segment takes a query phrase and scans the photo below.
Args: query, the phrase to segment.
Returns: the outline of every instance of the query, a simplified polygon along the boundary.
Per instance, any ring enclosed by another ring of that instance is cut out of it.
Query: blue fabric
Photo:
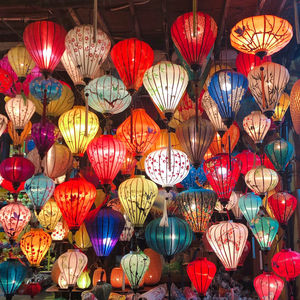
[[[181,183],[186,189],[199,187],[200,186],[196,183],[196,179],[198,181],[200,185],[203,185],[206,181],[207,179],[203,169],[203,162],[201,165],[197,170],[196,168],[192,166],[189,171],[188,175],[185,178]]]

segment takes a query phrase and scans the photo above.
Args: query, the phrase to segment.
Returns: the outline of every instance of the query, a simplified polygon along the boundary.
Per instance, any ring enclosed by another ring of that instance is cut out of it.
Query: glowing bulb
[[[218,174],[224,176],[227,174],[227,168],[223,167],[219,167],[221,168],[218,168]]]

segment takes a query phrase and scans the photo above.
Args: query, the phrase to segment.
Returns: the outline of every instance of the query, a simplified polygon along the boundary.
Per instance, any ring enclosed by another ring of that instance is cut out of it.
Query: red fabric
[[[2,187],[12,193],[18,193],[24,189],[24,187],[25,181],[21,182],[20,186],[16,189],[13,187],[12,182],[11,182],[7,180],[3,179],[2,183],[1,184]]]
[[[244,175],[255,166],[259,166],[261,165],[261,161],[259,156],[249,150],[243,150],[243,151],[235,156],[235,158],[241,162],[241,173]]]
[[[0,93],[4,93],[5,92],[9,89],[10,89],[13,83],[13,80],[9,73],[5,70],[0,68]]]

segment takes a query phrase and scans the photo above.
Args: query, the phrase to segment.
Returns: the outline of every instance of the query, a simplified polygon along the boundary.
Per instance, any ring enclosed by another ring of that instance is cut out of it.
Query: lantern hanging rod
[[[260,15],[263,9],[263,7],[264,7],[267,0],[261,0],[257,7],[256,14],[256,15]]]
[[[135,5],[133,0],[128,0],[130,12],[134,22],[134,25],[135,33],[138,39],[142,39],[141,36],[141,31],[139,23],[137,17],[135,9]]]

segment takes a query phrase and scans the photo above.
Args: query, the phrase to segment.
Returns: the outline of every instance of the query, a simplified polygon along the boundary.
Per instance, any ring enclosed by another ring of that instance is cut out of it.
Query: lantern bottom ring
[[[260,59],[264,59],[262,58],[267,55],[267,52],[265,50],[262,50],[258,51],[255,55],[259,57]]]
[[[266,117],[270,119],[273,115],[274,114],[274,110],[267,110],[262,113],[266,116]]]
[[[233,123],[233,118],[226,118],[222,119],[223,122],[227,128],[231,128],[230,127]]]

